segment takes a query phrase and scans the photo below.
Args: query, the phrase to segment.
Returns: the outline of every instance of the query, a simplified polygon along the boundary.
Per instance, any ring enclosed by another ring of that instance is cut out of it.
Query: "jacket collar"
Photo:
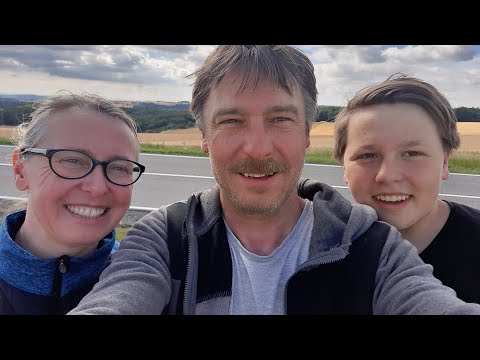
[[[353,204],[341,194],[331,186],[321,182],[309,179],[301,179],[298,183],[298,192],[299,196],[313,201],[314,221],[312,232],[312,238],[310,246],[310,257],[318,256],[322,253],[341,247],[346,251],[353,241],[366,231],[378,217],[374,209],[368,206],[360,204]]]
[[[16,244],[13,239],[25,220],[26,211],[22,210],[6,216],[0,228],[0,277],[11,285],[27,292],[45,296],[51,295],[54,276],[57,270],[57,265],[60,258],[46,259],[39,259]],[[99,246],[95,252],[85,257],[68,257],[67,271],[63,275],[61,297],[66,294],[92,281],[98,277],[106,265],[111,253],[117,249],[119,244],[115,240],[115,229],[100,242]]]
[[[353,204],[330,185],[314,180],[302,178],[298,183],[297,192],[300,197],[313,201],[314,222],[309,253],[309,258],[317,257],[326,252],[336,248],[341,247],[347,250],[351,243],[370,227],[373,222],[378,219],[377,215],[371,207],[359,204]],[[199,199],[194,218],[197,237],[203,235],[222,217],[222,211],[220,201],[220,189],[217,183],[213,188],[191,195]]]
[[[215,186],[207,190],[202,191],[197,193],[191,196],[197,197],[199,200],[195,214],[195,225],[197,236],[200,236],[206,233],[222,216],[222,209],[220,201],[220,188],[217,183]]]

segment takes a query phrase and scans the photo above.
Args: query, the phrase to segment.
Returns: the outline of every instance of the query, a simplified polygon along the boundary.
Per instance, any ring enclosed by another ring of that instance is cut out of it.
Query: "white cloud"
[[[213,45],[52,45],[47,46],[33,45],[0,45],[0,93],[33,93],[41,95],[50,95],[61,89],[94,92],[111,99],[181,101],[190,100],[192,79],[185,78],[197,69],[213,49]],[[480,100],[477,95],[480,89],[480,58],[475,46],[467,45],[410,45],[406,46],[354,45],[302,45],[297,47],[305,51],[314,64],[319,94],[319,105],[343,105],[360,89],[375,82],[382,81],[393,73],[400,72],[420,78],[431,83],[444,93],[454,106],[480,107]]]
[[[452,62],[472,60],[476,54],[473,46],[469,45],[421,45],[419,46],[409,46],[402,48],[393,47],[385,50],[385,55],[391,59],[395,59],[403,63],[417,64],[420,63],[445,62]]]

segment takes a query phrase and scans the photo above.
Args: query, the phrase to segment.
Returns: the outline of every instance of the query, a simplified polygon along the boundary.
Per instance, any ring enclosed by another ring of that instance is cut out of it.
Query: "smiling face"
[[[435,221],[435,215],[438,205],[438,196],[442,180],[448,179],[448,153],[444,150],[434,122],[422,108],[416,105],[404,103],[371,106],[357,110],[352,114],[349,124],[346,150],[344,157],[344,177],[356,202],[372,206],[377,212],[380,219],[394,225],[400,230],[406,229],[421,221]]]
[[[48,255],[54,256],[59,254],[82,255],[93,251],[100,240],[116,226],[129,208],[132,194],[132,186],[119,186],[109,182],[105,177],[101,166],[97,166],[88,176],[80,179],[63,179],[53,173],[49,166],[48,158],[41,155],[28,155],[24,160],[16,154],[14,158],[14,172],[17,189],[28,191],[28,200],[26,220],[20,231],[28,236],[28,242],[35,242],[35,249],[40,247],[51,250]],[[56,114],[48,120],[48,135],[35,147],[49,149],[72,149],[84,151],[94,158],[101,161],[116,158],[121,158],[136,161],[138,156],[138,146],[134,133],[124,122],[101,113],[89,111],[69,110]]]
[[[278,86],[274,88],[270,81],[262,77],[255,91],[250,83],[243,92],[238,93],[239,83],[234,74],[229,74],[210,93],[204,109],[205,128],[202,134],[202,149],[209,154],[214,175],[221,189],[221,199],[224,210],[231,210],[243,215],[270,216],[298,199],[296,185],[303,168],[305,152],[309,145],[309,133],[305,118],[304,102],[301,93],[296,89],[291,96]]]

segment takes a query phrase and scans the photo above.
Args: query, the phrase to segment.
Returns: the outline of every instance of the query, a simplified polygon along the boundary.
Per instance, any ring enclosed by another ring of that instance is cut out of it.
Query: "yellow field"
[[[140,142],[147,143],[169,145],[182,145],[191,146],[189,145],[199,146],[201,137],[199,130],[195,128],[189,129],[171,130],[160,133],[139,133]],[[461,137],[461,145],[459,151],[466,152],[480,152],[480,122],[475,122],[469,123],[459,122],[457,126]],[[333,148],[333,123],[328,123],[324,122],[315,124],[311,131],[311,148]],[[12,132],[12,127],[0,126],[0,137],[9,138]]]
[[[0,137],[6,138],[10,138],[12,131],[13,128],[9,126],[0,126]]]
[[[140,142],[169,145],[200,145],[200,132],[195,128],[190,129],[174,130],[154,134],[146,133],[139,134]],[[475,123],[458,123],[458,129],[461,136],[461,147],[457,150],[464,152],[480,152],[480,122]],[[333,148],[333,123],[328,123],[324,122],[315,124],[311,131],[311,148]]]

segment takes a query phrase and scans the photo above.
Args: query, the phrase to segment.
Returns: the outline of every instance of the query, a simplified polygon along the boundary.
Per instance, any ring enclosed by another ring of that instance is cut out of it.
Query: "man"
[[[458,314],[480,314],[480,305],[467,304],[456,298],[454,291],[441,285],[432,275],[432,268],[421,261],[413,246],[401,238],[394,228],[379,222],[372,208],[359,204],[353,205],[328,185],[308,180],[299,182],[306,150],[309,145],[309,130],[315,116],[317,91],[313,65],[305,55],[293,47],[273,45],[224,45],[214,50],[195,74],[191,110],[202,133],[202,150],[209,153],[213,172],[218,184],[212,189],[193,195],[184,206],[175,206],[177,213],[164,207],[142,218],[129,232],[96,286],[71,314],[289,314],[293,313],[402,314],[418,313],[427,314],[453,313]]]

